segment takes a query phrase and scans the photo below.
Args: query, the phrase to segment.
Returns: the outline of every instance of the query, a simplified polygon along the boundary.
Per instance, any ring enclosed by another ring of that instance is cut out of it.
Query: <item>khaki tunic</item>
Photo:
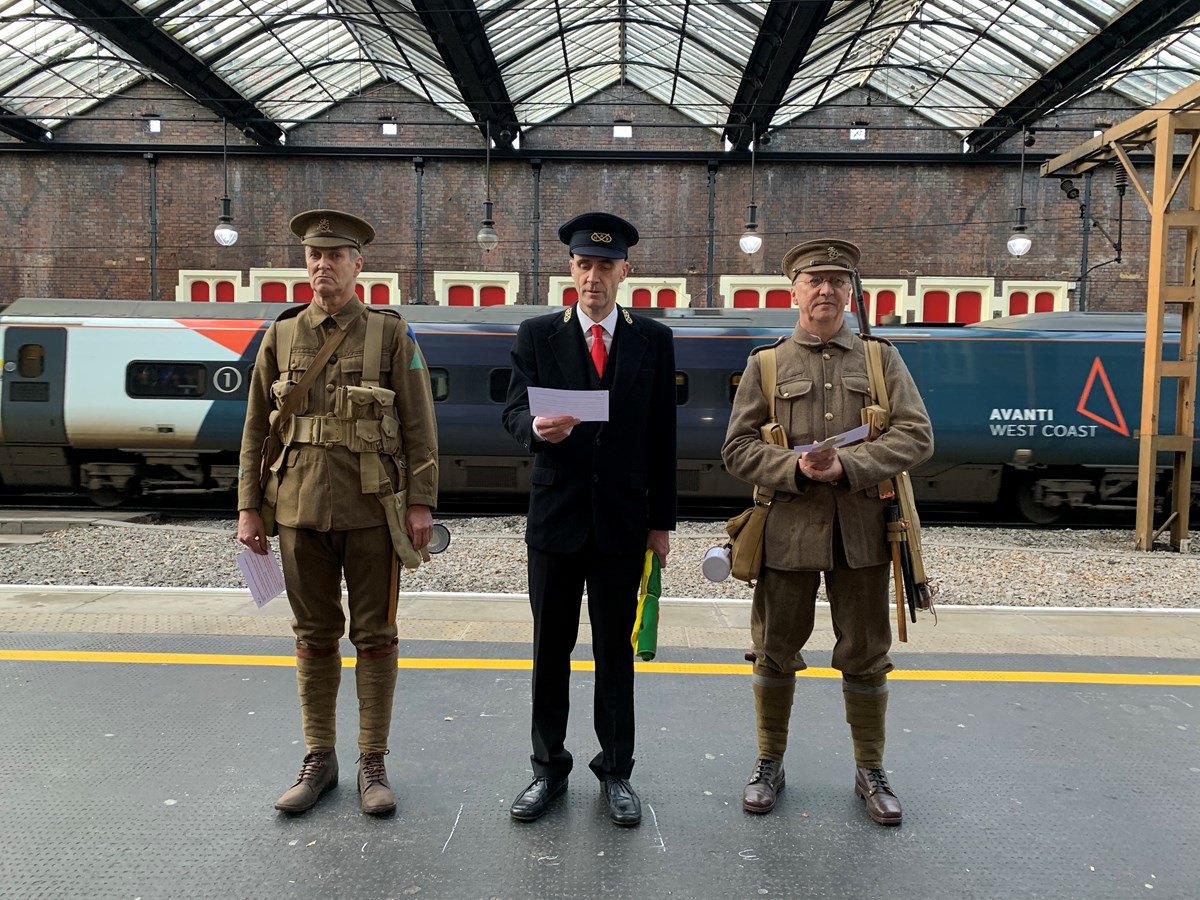
[[[927,412],[913,380],[895,347],[884,343],[882,357],[891,410],[890,428],[877,439],[837,450],[845,472],[844,481],[830,484],[803,481],[798,488],[796,452],[761,441],[759,428],[769,420],[769,406],[762,393],[758,351],[750,357],[736,394],[722,454],[728,471],[748,483],[775,488],[775,500],[766,520],[763,566],[784,571],[828,571],[833,568],[835,523],[844,543],[846,564],[853,569],[889,562],[882,502],[875,485],[928,459],[933,453],[933,435]],[[798,326],[791,337],[777,342],[776,414],[792,446],[815,442],[860,426],[862,409],[871,404],[864,342],[844,325],[827,344]]]
[[[249,391],[247,414],[241,450],[238,509],[260,509],[262,499],[258,481],[261,446],[269,427],[269,414],[276,406],[270,388],[286,370],[291,381],[299,381],[323,345],[330,328],[348,329],[348,333],[301,405],[299,416],[334,416],[333,400],[337,387],[361,385],[367,317],[371,315],[386,315],[379,382],[396,393],[395,406],[400,425],[401,451],[409,472],[418,472],[407,479],[409,505],[437,506],[436,425],[428,372],[415,341],[409,335],[404,318],[369,309],[355,297],[332,317],[314,303],[295,316],[289,369],[276,358],[278,322],[269,327],[258,352]],[[323,531],[338,531],[386,525],[385,510],[375,495],[362,493],[359,456],[346,447],[297,444],[287,448],[275,511],[279,525]],[[394,465],[388,460],[385,468],[395,490],[401,488]]]

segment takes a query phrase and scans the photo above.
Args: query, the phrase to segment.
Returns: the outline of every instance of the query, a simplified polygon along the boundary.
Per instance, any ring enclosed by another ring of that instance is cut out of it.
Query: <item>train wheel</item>
[[[89,489],[87,493],[92,502],[101,507],[108,508],[116,508],[128,501],[135,494],[131,487],[119,488],[112,485],[105,486]]]
[[[1062,520],[1064,513],[1064,508],[1047,506],[1039,499],[1034,481],[1025,481],[1018,486],[1015,495],[1015,504],[1020,515],[1033,524],[1044,525],[1050,525]]]

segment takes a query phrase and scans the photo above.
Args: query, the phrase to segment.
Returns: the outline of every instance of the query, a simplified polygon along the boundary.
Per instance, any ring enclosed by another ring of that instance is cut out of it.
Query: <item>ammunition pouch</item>
[[[890,416],[888,410],[877,404],[864,408],[861,412],[862,423],[869,425],[869,433],[866,440],[870,441],[876,439],[886,431],[890,422]]]

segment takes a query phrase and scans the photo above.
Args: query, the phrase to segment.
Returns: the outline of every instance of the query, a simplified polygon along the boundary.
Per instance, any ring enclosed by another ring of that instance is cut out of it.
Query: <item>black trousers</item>
[[[532,696],[532,767],[535,775],[556,778],[566,777],[574,763],[565,746],[570,700],[570,658],[577,641],[583,588],[586,583],[595,664],[594,725],[601,749],[589,765],[598,778],[629,778],[634,762],[634,661],[630,638],[635,617],[645,551],[634,554],[602,554],[597,550],[591,537],[580,551],[564,555],[528,548],[528,568],[531,608],[534,622]]]

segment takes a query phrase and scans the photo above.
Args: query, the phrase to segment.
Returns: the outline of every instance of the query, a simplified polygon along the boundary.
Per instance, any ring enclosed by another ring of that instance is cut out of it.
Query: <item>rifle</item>
[[[932,591],[927,582],[920,549],[919,522],[908,473],[902,472],[887,483],[892,490],[880,490],[881,498],[893,501],[884,509],[888,538],[892,551],[897,610],[898,636],[901,641],[908,641],[903,612],[905,598],[910,619],[915,624],[917,609],[932,610]],[[854,269],[852,278],[855,312],[861,336],[870,337],[870,327],[861,280],[858,271]],[[868,347],[868,373],[877,402],[887,411],[888,403],[878,356]]]

